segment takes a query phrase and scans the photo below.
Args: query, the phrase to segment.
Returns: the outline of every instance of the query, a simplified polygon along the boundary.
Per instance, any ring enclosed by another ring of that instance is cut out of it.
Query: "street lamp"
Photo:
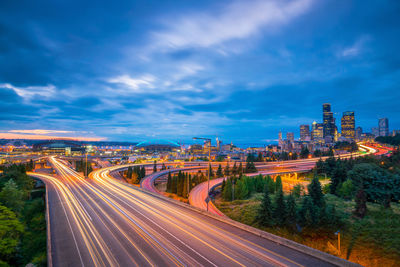
[[[340,240],[340,230],[339,230],[334,234],[338,236],[338,255],[340,256],[341,255]]]
[[[207,193],[207,197],[206,201],[207,205],[207,212],[209,209],[209,195],[210,181],[211,163],[211,140],[210,138],[194,137],[192,138],[195,140],[204,140],[209,143],[209,169],[207,173],[208,173],[208,178]]]

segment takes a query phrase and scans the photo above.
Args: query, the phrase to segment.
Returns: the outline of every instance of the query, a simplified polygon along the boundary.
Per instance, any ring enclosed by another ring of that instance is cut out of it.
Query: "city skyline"
[[[369,133],[380,118],[388,118],[390,131],[400,128],[400,110],[395,100],[400,98],[399,56],[397,50],[400,40],[398,15],[400,4],[394,1],[383,4],[372,1],[333,1],[293,0],[289,1],[204,1],[200,3],[189,1],[164,2],[160,1],[145,2],[121,1],[116,4],[104,2],[77,4],[72,1],[67,5],[51,2],[42,4],[6,2],[0,4],[0,29],[4,37],[0,51],[0,99],[1,111],[0,138],[24,134],[39,135],[38,131],[46,131],[45,136],[62,136],[94,140],[127,141],[139,141],[155,138],[190,140],[193,135],[219,137],[226,142],[251,143],[268,143],[275,140],[279,130],[294,132],[299,137],[298,125],[321,121],[321,103],[331,103],[337,126],[343,112],[349,110],[356,112],[356,127],[360,126]]]

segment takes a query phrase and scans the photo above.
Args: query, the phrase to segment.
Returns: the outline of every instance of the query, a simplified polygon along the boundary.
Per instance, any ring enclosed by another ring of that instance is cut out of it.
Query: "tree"
[[[276,178],[275,183],[275,192],[278,192],[283,190],[282,185],[281,175],[280,177],[279,174]]]
[[[210,180],[213,176],[214,178],[214,175],[211,164],[209,164],[208,172],[209,174]]]
[[[153,169],[153,173],[157,172],[157,163],[154,159]]]
[[[324,197],[322,191],[321,185],[317,177],[314,177],[311,182],[308,186],[308,193],[311,198],[314,205],[320,208],[323,207],[324,207],[325,202],[324,201]]]
[[[266,179],[266,187],[269,191],[270,194],[274,194],[276,189],[276,184],[270,176],[268,175]]]
[[[297,184],[293,187],[292,191],[292,195],[296,198],[300,198],[300,196],[302,196],[304,192],[304,188],[302,184]]]
[[[171,193],[176,194],[177,194],[177,179],[178,179],[176,175],[174,175],[172,179],[171,186]]]
[[[185,198],[189,197],[188,196],[188,185],[189,185],[188,180],[188,176],[187,172],[184,176],[183,174],[183,179],[184,179],[183,183],[182,196]]]
[[[249,191],[247,185],[247,184],[244,178],[243,177],[239,179],[238,179],[237,183],[235,186],[235,195],[236,199],[241,199],[239,200],[246,199],[249,193]]]
[[[282,190],[278,190],[276,194],[275,199],[274,211],[273,213],[275,221],[278,225],[282,226],[285,224],[286,220],[286,207],[284,197]]]
[[[363,188],[361,186],[358,191],[355,198],[355,202],[356,204],[354,213],[357,217],[362,218],[366,215],[367,210],[367,206],[366,204],[367,200],[367,196]]]
[[[221,185],[221,192],[222,194],[226,185],[226,179],[223,179],[223,181]]]
[[[337,164],[335,168],[333,169],[331,177],[330,193],[332,194],[336,194],[336,192],[338,185],[345,181],[347,177],[347,171],[344,165],[342,164]]]
[[[299,211],[299,223],[303,226],[314,226],[318,225],[319,221],[320,215],[319,209],[313,204],[313,199],[309,196],[305,196],[302,203],[301,207]]]
[[[0,264],[2,259],[9,260],[11,256],[15,254],[20,237],[23,232],[24,228],[17,218],[14,212],[4,206],[0,206]]]
[[[167,181],[167,186],[166,191],[170,193],[171,193],[172,189],[171,186],[172,188],[172,179],[171,174],[172,173],[168,172]]]
[[[217,177],[222,177],[223,175],[223,173],[221,164],[219,164],[216,174]]]
[[[349,179],[347,180],[341,184],[339,186],[337,190],[337,194],[341,197],[347,200],[353,199],[352,198],[354,194],[354,186],[351,180]]]
[[[163,163],[161,169],[162,170],[166,170],[166,166],[165,163]]]
[[[286,199],[286,224],[290,229],[294,229],[296,224],[297,209],[296,207],[295,196],[294,198],[293,194],[289,194],[289,195]]]
[[[23,203],[24,193],[23,191],[18,189],[17,185],[12,178],[5,185],[0,193],[0,203],[15,212],[18,213],[22,210],[24,202]]]
[[[262,225],[267,226],[271,226],[274,224],[273,217],[273,211],[268,189],[267,187],[264,191],[263,198],[260,206],[258,212],[256,219]]]
[[[306,146],[302,148],[300,153],[300,157],[304,159],[307,158],[308,158],[308,157],[310,153],[307,147]]]
[[[141,166],[140,171],[139,179],[141,180],[142,179],[146,176],[146,171],[144,166]]]
[[[237,166],[235,161],[232,169],[232,174],[234,175],[238,174],[238,171]]]
[[[238,168],[238,175],[240,178],[243,174],[243,166],[241,161]]]
[[[263,161],[263,156],[261,152],[259,152],[256,160],[258,162],[263,162],[264,160]]]
[[[226,184],[223,191],[223,197],[225,201],[231,201],[232,199],[232,182],[230,178],[228,178],[226,182]]]
[[[225,176],[229,176],[230,174],[229,164],[228,162],[224,170],[224,174]]]

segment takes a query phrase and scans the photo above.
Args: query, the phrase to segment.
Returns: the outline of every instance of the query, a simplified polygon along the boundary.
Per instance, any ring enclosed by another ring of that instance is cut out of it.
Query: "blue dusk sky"
[[[0,138],[51,136],[85,137],[121,141],[139,141],[150,139],[190,140],[194,136],[220,137],[224,142],[251,143],[265,143],[277,138],[279,130],[295,132],[295,136],[299,137],[299,125],[322,120],[322,103],[330,102],[338,124],[343,111],[356,111],[356,124],[369,133],[380,117],[388,117],[391,130],[400,128],[400,1],[352,0],[239,0],[235,1],[221,0],[104,1],[2,0],[0,6]]]

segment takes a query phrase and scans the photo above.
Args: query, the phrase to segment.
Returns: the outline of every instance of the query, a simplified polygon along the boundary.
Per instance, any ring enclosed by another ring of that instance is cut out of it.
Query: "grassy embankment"
[[[346,201],[333,195],[328,194],[325,198],[327,203],[335,205],[337,211],[344,222],[344,227],[341,231],[341,257],[360,264],[364,266],[397,266],[400,261],[400,204],[392,204],[391,209],[384,209],[381,205],[368,203],[368,215],[362,220],[353,217],[352,214],[355,205],[354,201]],[[262,197],[262,193],[258,193],[246,200],[238,200],[231,202],[223,202],[219,196],[215,202],[216,206],[224,213],[232,219],[240,222],[292,240],[334,255],[338,255],[333,247],[337,246],[337,237],[332,233],[302,232],[291,232],[286,229],[277,227],[262,227],[255,220]],[[327,245],[329,241],[332,245]],[[272,194],[271,199],[275,198]]]

